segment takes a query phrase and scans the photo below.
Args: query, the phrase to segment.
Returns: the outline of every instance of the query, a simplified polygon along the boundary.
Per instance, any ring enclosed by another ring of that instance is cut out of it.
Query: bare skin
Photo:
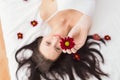
[[[4,42],[2,30],[1,23],[0,24],[0,80],[10,80],[9,72],[8,67],[8,63],[6,55],[5,47]]]
[[[80,18],[83,14],[84,13],[81,13],[75,10],[69,9],[70,10],[65,10],[61,11],[52,19],[48,22],[51,27],[53,27],[52,33],[51,34],[57,30],[57,32],[59,32],[60,35],[64,37],[69,35],[71,31]],[[4,42],[3,37],[1,26],[1,23],[0,26],[0,80],[10,80],[9,72],[8,67],[8,63],[6,55]],[[50,0],[43,0],[42,4],[40,8],[41,15],[40,13],[40,15],[43,20],[45,20],[50,16],[57,10],[57,6],[56,1],[53,1],[53,2]],[[84,30],[83,31],[85,30],[85,32],[84,32],[86,36],[87,34],[87,33],[89,29],[90,28],[84,28],[84,29],[79,29],[75,35],[73,36],[72,37],[76,39],[76,43],[79,38],[78,35],[83,35],[81,34],[77,33],[82,31],[80,30]],[[61,54],[51,54],[51,57],[49,53],[47,54],[45,54],[45,53],[49,52],[46,50],[47,52],[44,52],[44,53],[45,56],[50,59],[54,60]],[[59,29],[61,31],[58,31]],[[84,42],[85,41],[81,42],[84,43]],[[69,52],[69,51],[70,50],[66,51]],[[61,53],[61,51],[58,52]],[[77,38],[76,36],[77,34]],[[64,27],[61,27],[62,26]]]
[[[61,11],[52,19],[48,22],[51,26],[55,26],[57,25],[55,24],[60,24],[56,26],[62,26],[63,26],[68,23],[70,24],[67,26],[71,26],[71,27],[75,25],[76,23],[80,18],[80,17],[84,14],[80,12],[72,9],[68,9],[70,10],[65,10]],[[56,0],[53,1],[53,2],[50,0],[43,0],[40,7],[40,15],[43,20],[45,20],[51,16],[51,15],[57,11],[57,5]]]
[[[58,35],[62,37],[70,36],[70,37],[74,38],[74,39],[76,46],[73,48],[76,48],[76,50],[74,49],[64,51],[63,49],[63,52],[72,53],[74,53],[80,48],[84,45],[88,32],[90,28],[90,25],[86,26],[83,27],[82,25],[75,27],[76,24],[81,18],[84,14],[83,13],[76,10],[70,9],[66,9],[68,10],[63,10],[58,12],[54,17],[47,22],[50,26],[52,29],[50,34],[46,36],[44,36],[44,37],[39,48],[41,53],[48,59],[55,60],[57,59],[62,51],[60,48],[60,44],[59,43],[60,39],[56,36],[53,35]],[[41,5],[40,8],[40,13],[41,11],[40,15],[41,17],[44,21],[50,17],[57,9],[57,4],[55,0],[54,1],[48,0],[43,0]],[[89,17],[86,17],[86,18],[85,22],[88,18],[88,24],[89,22]],[[56,53],[55,49],[57,46],[58,51]]]

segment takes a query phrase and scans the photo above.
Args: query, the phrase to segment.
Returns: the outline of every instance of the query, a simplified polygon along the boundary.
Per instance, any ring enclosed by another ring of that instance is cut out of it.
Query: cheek
[[[49,59],[53,61],[54,61],[59,57],[61,53],[57,53],[53,50],[50,48],[45,47],[41,45],[41,48],[38,50],[40,50],[42,55],[47,59]]]
[[[54,61],[59,58],[59,57],[61,53],[56,53],[58,54],[51,54],[49,57],[52,59],[50,60],[54,60]]]

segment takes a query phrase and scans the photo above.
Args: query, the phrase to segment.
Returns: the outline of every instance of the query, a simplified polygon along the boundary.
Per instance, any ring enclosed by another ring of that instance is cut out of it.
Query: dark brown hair
[[[98,42],[103,42],[105,44],[104,40],[102,38],[101,40],[96,42],[97,41],[91,40],[93,39],[91,35],[90,34],[87,38],[87,39],[83,47],[78,50],[77,53],[79,53],[80,57],[80,60],[78,61],[74,60],[72,55],[67,54],[63,54],[63,52],[55,62],[50,63],[51,67],[50,65],[48,69],[47,67],[47,73],[43,71],[41,71],[42,67],[46,67],[44,65],[42,66],[38,66],[38,65],[40,61],[40,59],[34,59],[37,54],[41,54],[40,53],[38,50],[38,46],[40,45],[37,45],[41,42],[42,38],[42,37],[37,38],[36,40],[29,44],[24,46],[17,51],[15,56],[16,60],[17,61],[19,65],[17,66],[19,66],[16,72],[16,76],[18,77],[18,72],[22,67],[23,66],[27,64],[29,64],[30,65],[26,68],[30,69],[30,74],[28,77],[27,75],[28,79],[29,80],[42,80],[44,78],[46,80],[60,80],[56,75],[56,74],[60,76],[60,78],[64,79],[63,80],[66,78],[63,76],[68,75],[69,79],[71,80],[75,80],[75,78],[73,74],[73,70],[77,76],[83,80],[87,80],[92,76],[96,77],[98,80],[102,80],[101,77],[102,76],[108,76],[107,74],[103,72],[100,68],[100,60],[103,64],[104,63],[104,59],[102,55],[99,50],[96,49],[91,47],[92,45],[96,45],[100,46],[100,43]],[[19,52],[23,50],[23,49],[27,50],[28,49],[33,51],[31,56],[28,58],[24,58],[21,60],[16,56],[22,53]],[[48,76],[48,72],[52,77],[52,79]],[[38,57],[36,58],[40,58],[42,57]],[[43,60],[45,61],[44,57]]]

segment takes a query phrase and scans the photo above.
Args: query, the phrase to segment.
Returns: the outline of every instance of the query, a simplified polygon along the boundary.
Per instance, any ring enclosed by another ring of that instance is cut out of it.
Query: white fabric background
[[[103,77],[102,80],[120,80],[120,57],[120,36],[119,38],[120,30],[120,0],[96,0],[96,7],[94,16],[93,21],[93,25],[91,29],[89,34],[99,33],[103,38],[104,36],[104,35],[108,34],[111,36],[112,40],[108,42],[107,41],[107,46],[103,45],[102,46],[101,51],[105,59],[105,64],[101,66],[104,71],[108,73],[109,73],[110,77],[108,78]],[[34,15],[37,13],[38,7],[40,4],[40,0],[28,0],[28,2],[24,2],[23,0],[0,0],[0,14],[1,16],[2,26],[4,34],[4,38],[6,43],[7,49],[7,55],[9,62],[9,67],[11,76],[11,80],[16,80],[15,77],[15,72],[17,65],[14,58],[14,54],[11,53],[14,51],[10,46],[17,47],[13,45],[19,43],[17,46],[22,45],[27,41],[27,39],[30,36],[27,36],[29,34],[33,39],[35,38],[31,36],[35,34],[34,31],[36,31],[40,28],[38,27],[36,27],[33,31],[33,27],[28,30],[20,28],[18,29],[15,28],[17,26],[28,26],[28,23],[27,25],[26,21],[29,22],[29,21],[34,19]],[[21,30],[26,33],[26,37],[23,42],[17,40],[17,37],[14,42],[11,43],[11,40],[15,37],[12,37],[16,35],[12,32],[11,36],[9,36],[10,31],[13,31],[15,30],[17,31]],[[42,23],[41,20],[36,18],[40,23]],[[96,80],[95,78],[91,78],[90,80]],[[14,29],[12,30],[11,26],[12,27],[14,27]],[[25,23],[25,24],[23,25],[20,23]],[[77,78],[76,76],[76,80],[80,80]],[[13,9],[15,10],[10,10]],[[21,11],[22,9],[22,13]],[[27,14],[26,12],[27,10]],[[39,24],[38,26],[40,26]],[[32,30],[32,34],[31,32]],[[20,18],[22,19],[19,19]]]
[[[102,36],[104,37],[104,35],[109,34],[111,37],[111,41],[106,43],[108,44],[105,46],[103,45],[101,50],[103,55],[105,58],[105,65],[102,66],[103,70],[107,72],[108,74],[109,72],[110,77],[108,78],[103,78],[103,80],[120,80],[120,36],[119,38],[120,32],[120,0],[96,0],[96,7],[95,14],[94,16],[92,30],[91,28],[90,34],[94,33],[98,33]],[[95,79],[90,79],[93,80]]]

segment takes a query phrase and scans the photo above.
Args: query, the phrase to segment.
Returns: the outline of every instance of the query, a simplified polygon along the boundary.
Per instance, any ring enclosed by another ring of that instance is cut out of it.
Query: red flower
[[[106,40],[111,40],[111,37],[109,35],[105,35],[104,38]]]
[[[100,40],[101,39],[99,35],[98,34],[94,34],[93,37],[94,40]]]
[[[31,25],[34,27],[39,23],[35,20],[33,20],[32,22],[31,20]]]
[[[74,59],[79,61],[80,59],[80,55],[78,53],[74,53],[76,54],[73,54],[73,59]]]
[[[23,39],[23,34],[19,32],[20,33],[17,33],[18,40],[19,39]]]
[[[61,40],[60,44],[62,49],[64,49],[64,50],[73,48],[75,44],[73,41],[73,38],[67,37],[63,38],[61,38]]]

